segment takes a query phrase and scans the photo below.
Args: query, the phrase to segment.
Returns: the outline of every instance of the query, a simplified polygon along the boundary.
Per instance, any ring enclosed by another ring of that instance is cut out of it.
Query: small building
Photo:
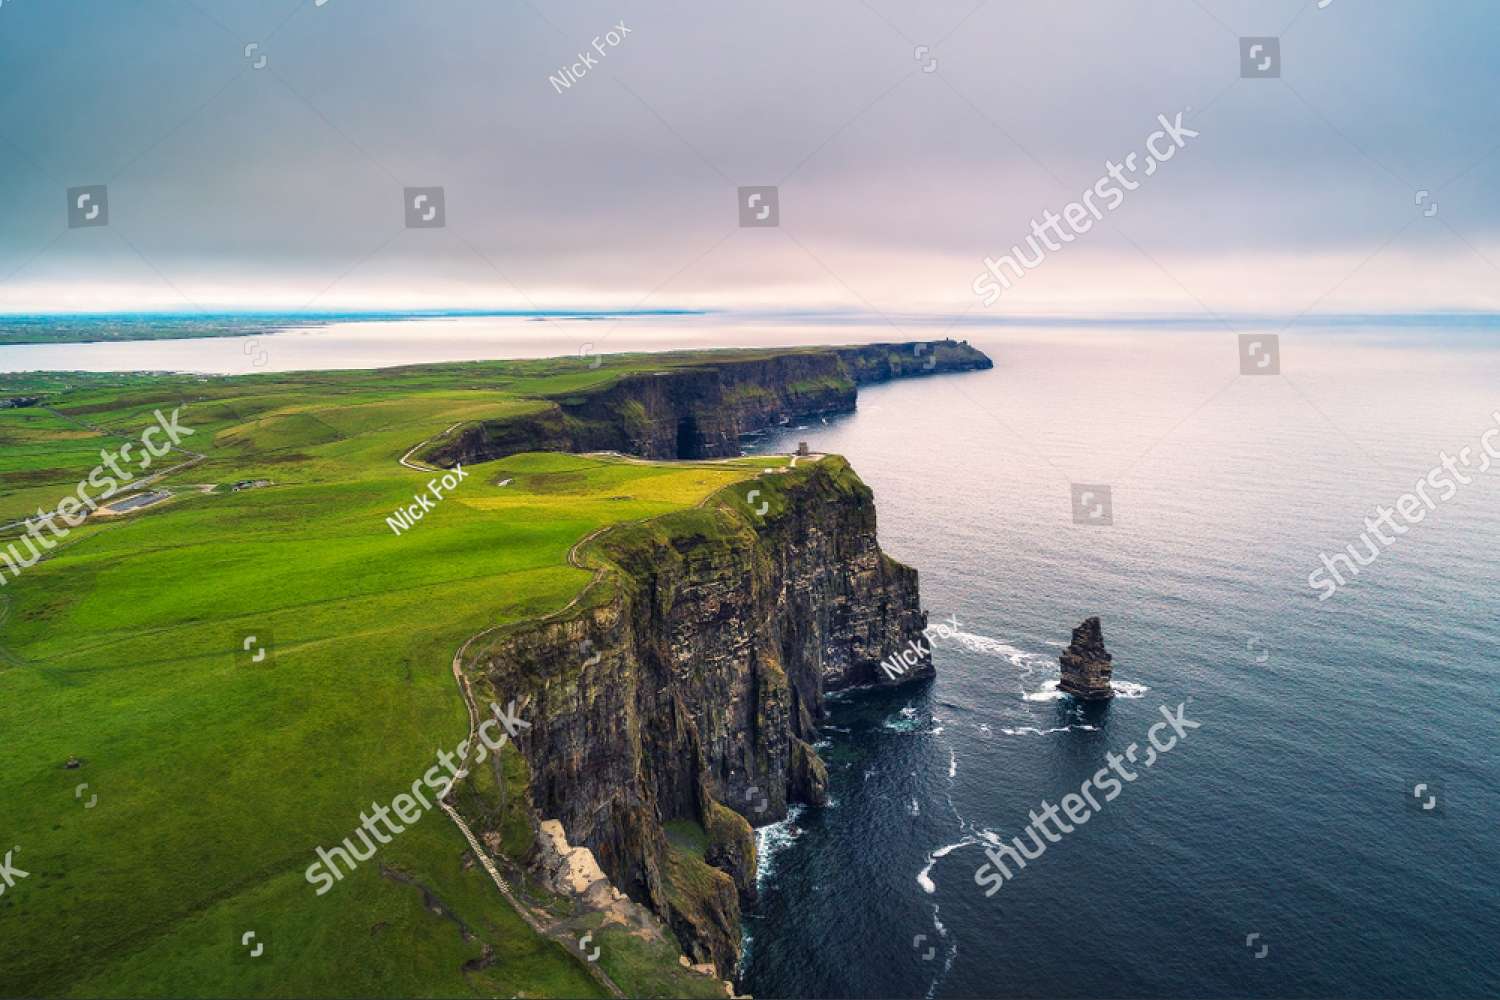
[[[798,443],[797,455],[803,457],[810,455],[808,443],[805,440]]]

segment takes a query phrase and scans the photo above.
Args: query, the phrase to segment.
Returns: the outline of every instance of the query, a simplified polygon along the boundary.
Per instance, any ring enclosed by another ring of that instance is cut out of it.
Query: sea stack
[[[1102,701],[1114,696],[1111,686],[1112,656],[1106,650],[1103,642],[1101,625],[1099,617],[1090,617],[1073,630],[1071,644],[1060,658],[1061,669],[1060,690],[1084,701]]]

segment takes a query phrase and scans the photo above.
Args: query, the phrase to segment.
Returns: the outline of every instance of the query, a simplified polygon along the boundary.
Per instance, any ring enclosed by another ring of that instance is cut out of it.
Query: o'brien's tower
[[[1101,624],[1099,617],[1090,617],[1073,630],[1071,644],[1060,658],[1061,670],[1060,690],[1084,701],[1102,701],[1114,696],[1111,686],[1112,658],[1103,645]]]

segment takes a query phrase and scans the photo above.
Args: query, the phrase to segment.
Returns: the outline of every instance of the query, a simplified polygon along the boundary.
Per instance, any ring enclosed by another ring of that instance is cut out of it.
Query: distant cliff
[[[422,456],[429,463],[449,467],[489,460],[524,451],[615,451],[653,459],[685,459],[735,456],[743,434],[825,415],[854,411],[859,386],[899,378],[992,368],[992,360],[965,342],[945,340],[731,354],[686,362],[665,357],[660,370],[628,374],[577,394],[542,397],[537,412],[471,425],[434,441]]]
[[[501,702],[516,699],[533,726],[516,740],[529,768],[530,825],[560,819],[569,843],[589,848],[614,886],[656,912],[671,926],[692,961],[713,963],[721,977],[729,977],[738,958],[740,900],[753,894],[756,863],[752,826],[782,819],[789,804],[826,802],[828,773],[813,747],[828,692],[853,686],[904,683],[933,675],[930,656],[895,681],[879,670],[880,661],[920,637],[927,620],[919,605],[916,571],[885,556],[878,546],[873,496],[842,458],[831,456],[721,492],[700,508],[608,530],[587,548],[588,558],[604,568],[578,605],[555,617],[508,627],[480,652],[469,673]],[[754,510],[743,500],[747,485],[761,490]]]

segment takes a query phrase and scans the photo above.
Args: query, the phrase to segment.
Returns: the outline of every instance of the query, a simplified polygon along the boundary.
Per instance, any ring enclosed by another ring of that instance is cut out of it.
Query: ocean
[[[1500,463],[1480,474],[1485,430],[1500,427],[1500,353],[1491,337],[1440,329],[1357,327],[1280,335],[1280,377],[1242,376],[1233,332],[1028,331],[974,337],[996,369],[864,389],[857,414],[775,433],[755,447],[782,452],[798,442],[847,456],[874,491],[885,551],[918,568],[931,622],[956,619],[964,637],[934,640],[938,678],[918,687],[835,698],[819,748],[830,768],[832,803],[760,831],[760,901],[747,912],[742,987],[757,997],[1489,997],[1500,995],[1500,773],[1496,625],[1500,618]],[[1059,802],[1135,742],[1178,706],[1197,725],[1093,812],[988,896],[975,879],[989,845],[1023,835],[1031,812]],[[1467,446],[1470,483],[1428,492],[1433,505],[1377,553],[1326,600],[1307,577],[1368,530],[1362,522]],[[1087,708],[1056,692],[1057,659],[1077,624],[1099,615],[1120,696]],[[1110,487],[1112,523],[1074,523],[1073,483]]]

